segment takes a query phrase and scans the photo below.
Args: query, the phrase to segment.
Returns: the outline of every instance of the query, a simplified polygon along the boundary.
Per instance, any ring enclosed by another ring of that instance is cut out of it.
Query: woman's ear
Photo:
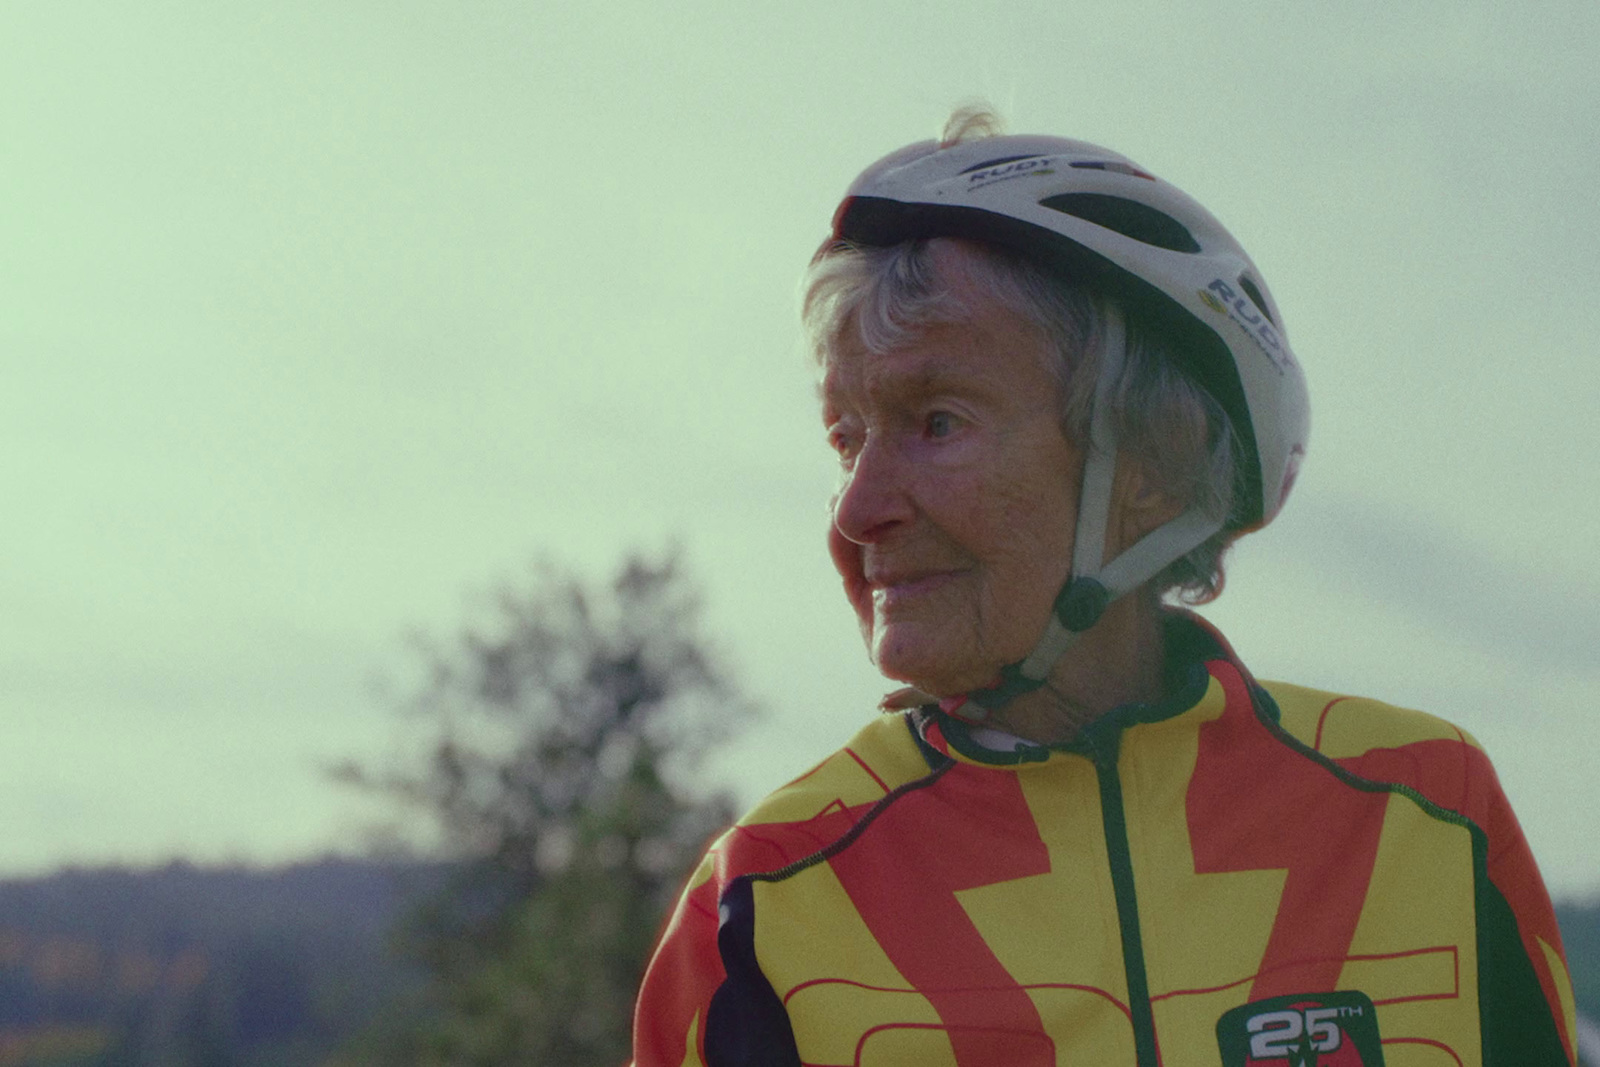
[[[1122,454],[1118,459],[1113,488],[1113,501],[1111,529],[1118,542],[1114,547],[1114,553],[1120,554],[1147,534],[1175,518],[1185,510],[1186,503],[1169,492],[1154,478],[1146,464]]]

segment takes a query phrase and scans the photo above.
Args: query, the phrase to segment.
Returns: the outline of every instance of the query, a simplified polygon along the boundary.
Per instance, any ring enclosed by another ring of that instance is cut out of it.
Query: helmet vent
[[[1177,252],[1198,253],[1202,249],[1187,228],[1166,213],[1134,200],[1100,193],[1063,193],[1040,200],[1040,205],[1084,220],[1145,244]]]
[[[1266,305],[1266,301],[1255,283],[1247,275],[1241,275],[1238,280],[1240,286],[1255,306],[1273,325],[1277,325]]]

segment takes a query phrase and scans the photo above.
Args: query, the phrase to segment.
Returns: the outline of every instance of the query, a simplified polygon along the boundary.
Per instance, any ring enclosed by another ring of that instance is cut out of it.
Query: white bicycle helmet
[[[1092,627],[1111,600],[1134,590],[1221,529],[1244,531],[1264,526],[1281,510],[1303,455],[1309,426],[1309,404],[1303,375],[1289,347],[1278,311],[1254,264],[1236,241],[1201,204],[1118,153],[1084,142],[1042,135],[988,137],[943,147],[933,140],[908,146],[877,162],[856,178],[834,216],[833,241],[853,246],[887,246],[914,239],[953,237],[996,244],[1111,299],[1104,356],[1091,424],[1071,575],[1058,596],[1050,625],[1026,660],[1004,667],[998,686],[968,694],[965,717],[981,719],[1017,695],[1038,687],[1077,634]],[[1122,314],[1131,315],[1226,412],[1239,444],[1243,495],[1226,517],[1190,509],[1102,566],[1116,448],[1106,402],[1126,352]]]

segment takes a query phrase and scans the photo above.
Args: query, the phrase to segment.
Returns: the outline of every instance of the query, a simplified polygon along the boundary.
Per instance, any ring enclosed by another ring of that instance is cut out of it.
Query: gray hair
[[[1142,464],[1161,490],[1210,514],[1231,515],[1235,500],[1241,500],[1239,446],[1229,419],[1217,401],[1180,370],[1162,343],[1131,314],[1127,316],[1127,357],[1112,392],[1111,415],[1119,452]],[[926,239],[885,247],[865,247],[842,243],[825,246],[806,273],[802,317],[814,356],[821,364],[851,336],[869,352],[880,353],[905,345],[923,326],[962,319],[972,311],[941,282]],[[1051,367],[1060,387],[1061,426],[1069,442],[1086,450],[1105,337],[1106,298],[996,246],[964,241],[966,273],[977,289],[1040,329],[1053,352]],[[1224,579],[1223,558],[1235,535],[1233,520],[1223,530],[1168,566],[1149,583],[1150,591],[1189,604],[1206,603],[1220,594]]]

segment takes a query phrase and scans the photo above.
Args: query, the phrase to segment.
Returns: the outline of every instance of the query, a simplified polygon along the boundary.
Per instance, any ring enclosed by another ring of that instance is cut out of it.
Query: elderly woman
[[[1253,679],[1220,635],[1172,601],[1203,602],[1218,594],[1227,544],[1273,519],[1292,485],[1308,427],[1304,384],[1265,283],[1244,251],[1203,207],[1118,154],[1080,141],[993,135],[990,115],[960,113],[942,142],[911,145],[870,167],[851,188],[811,269],[805,313],[822,369],[823,423],[842,470],[828,543],[875,665],[906,688],[838,754],[766,799],[710,849],[669,924],[642,989],[635,1028],[638,1065],[930,1065],[1572,1063],[1572,1000],[1554,917],[1531,856],[1482,750],[1458,729],[1425,714]]]

